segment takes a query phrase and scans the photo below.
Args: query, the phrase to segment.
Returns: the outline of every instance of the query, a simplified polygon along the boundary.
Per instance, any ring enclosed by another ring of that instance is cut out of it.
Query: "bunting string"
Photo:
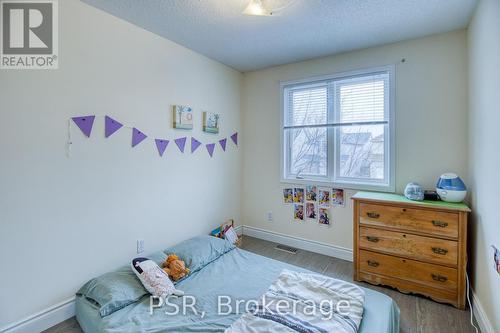
[[[67,124],[68,122],[68,130],[67,153],[67,157],[70,158],[71,156],[71,147],[72,143],[71,132],[71,119],[68,119]]]
[[[148,135],[143,132],[139,129],[133,126],[126,125],[107,115],[103,117],[105,126],[104,133],[105,138],[109,138],[115,133],[122,128],[127,128],[131,130],[132,135],[131,142],[131,146],[135,147],[140,144],[148,138]],[[94,121],[96,117],[95,115],[89,115],[85,116],[79,116],[68,119],[67,152],[68,158],[71,157],[72,135],[72,123],[76,124],[77,126],[85,136],[90,138],[92,132]],[[191,153],[194,153],[201,145],[205,145],[208,155],[212,158],[214,154],[216,143],[214,142],[210,142],[205,144],[193,137],[191,137]],[[153,140],[160,157],[162,157],[169,144],[170,140],[163,138],[155,138]],[[180,152],[184,153],[187,140],[187,137],[181,137],[175,138],[174,141]],[[218,140],[218,142],[221,147],[222,151],[226,152],[228,137]],[[238,133],[234,132],[230,137],[235,146],[238,146]]]

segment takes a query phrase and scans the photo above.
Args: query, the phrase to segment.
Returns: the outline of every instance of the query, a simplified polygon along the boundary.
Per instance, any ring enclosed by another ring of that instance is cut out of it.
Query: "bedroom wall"
[[[396,116],[396,190],[401,193],[408,182],[415,180],[427,188],[433,188],[439,175],[447,171],[455,171],[467,181],[467,65],[466,32],[462,30],[323,58],[280,66],[248,73],[244,73],[242,86],[243,148],[245,153],[243,163],[243,220],[245,225],[352,250],[352,207],[349,198],[354,191],[347,191],[347,203],[345,208],[332,208],[333,226],[329,228],[311,222],[301,223],[293,222],[292,208],[282,203],[282,188],[291,186],[280,182],[280,81],[284,81],[385,65],[396,64],[395,82],[396,86],[395,110]],[[274,221],[267,222],[267,212],[273,212]],[[407,62],[401,63],[403,57]]]
[[[500,163],[498,127],[500,123],[500,38],[500,0],[481,0],[468,30],[469,66],[469,109],[469,133],[470,183],[471,203],[472,207],[470,260],[472,271],[472,285],[477,297],[475,306],[482,309],[490,323],[490,332],[500,332],[500,276],[495,270],[493,264],[493,252],[489,246],[493,245],[500,249],[500,224],[498,212],[498,203],[500,183],[498,172]]]
[[[176,44],[76,0],[59,1],[59,38],[60,60],[58,70],[0,70],[0,256],[3,268],[0,277],[0,329],[72,296],[82,284],[91,278],[126,263],[136,255],[136,239],[144,239],[147,252],[161,249],[195,235],[206,233],[221,222],[230,217],[240,220],[240,190],[241,151],[228,143],[228,152],[222,154],[218,146],[211,160],[203,146],[197,152],[181,155],[172,141],[163,158],[159,157],[151,137],[174,138],[192,134],[204,142],[240,131],[240,73]],[[123,128],[106,140],[103,133],[103,118],[97,118],[90,138],[85,138],[75,125],[72,130],[73,142],[71,158],[66,157],[68,117],[88,114],[109,115],[126,124],[134,125],[151,136],[137,147],[131,149],[131,130]],[[191,132],[176,131],[171,128],[171,104],[190,104],[195,110],[195,129]],[[217,111],[222,115],[220,135],[215,136],[201,133],[201,110]]]

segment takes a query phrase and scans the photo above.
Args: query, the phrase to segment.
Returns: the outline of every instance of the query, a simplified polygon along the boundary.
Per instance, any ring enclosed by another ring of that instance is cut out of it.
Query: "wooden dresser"
[[[352,197],[354,204],[354,280],[391,286],[405,293],[416,293],[428,296],[437,301],[451,304],[460,309],[465,309],[467,246],[467,215],[470,210],[466,205],[434,201],[415,202],[407,199],[403,196],[392,194],[359,192]]]

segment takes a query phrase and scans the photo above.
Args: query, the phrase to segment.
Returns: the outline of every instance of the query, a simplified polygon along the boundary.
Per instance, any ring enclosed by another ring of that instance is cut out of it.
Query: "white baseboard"
[[[257,238],[294,247],[305,250],[349,261],[353,261],[353,253],[351,249],[346,248],[315,241],[309,240],[295,236],[291,236],[271,231],[244,225],[246,226],[242,226],[243,231],[243,235],[246,235]]]
[[[74,316],[75,314],[75,297],[73,297],[32,315],[24,319],[0,329],[0,333],[38,333]]]
[[[243,226],[241,225],[237,226],[234,229],[236,233],[240,236],[243,234]]]
[[[494,331],[493,327],[486,314],[477,296],[474,291],[475,290],[471,290],[472,298],[471,300],[473,309],[473,314],[476,319],[476,320],[481,331],[481,333],[494,333]]]

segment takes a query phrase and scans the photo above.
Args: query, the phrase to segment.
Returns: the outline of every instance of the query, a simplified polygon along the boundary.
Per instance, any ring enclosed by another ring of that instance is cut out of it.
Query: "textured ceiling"
[[[248,16],[240,14],[250,0],[82,0],[87,3],[227,65],[241,71],[247,71],[373,46],[444,32],[466,27],[476,4],[476,0],[296,0],[286,8],[269,17]],[[274,8],[285,6],[291,0],[262,0]]]

